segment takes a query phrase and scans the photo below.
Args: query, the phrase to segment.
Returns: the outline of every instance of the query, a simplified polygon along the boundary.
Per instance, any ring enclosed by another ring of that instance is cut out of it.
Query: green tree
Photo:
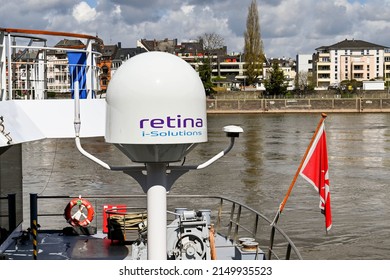
[[[264,84],[266,91],[267,95],[286,95],[288,85],[285,78],[283,70],[279,68],[279,67],[278,63],[274,63],[269,71],[269,76],[265,79]]]
[[[199,65],[198,69],[199,75],[205,89],[206,95],[208,96],[211,94],[215,92],[213,88],[213,84],[211,78],[211,69],[209,61],[209,60],[207,57],[203,59],[202,64]]]
[[[198,67],[199,74],[204,86],[207,95],[214,93],[212,80],[213,56],[216,55],[218,62],[218,50],[223,48],[224,43],[224,39],[219,34],[213,33],[205,33],[201,36],[198,36],[198,41],[202,44],[204,55],[203,54],[202,64]]]
[[[246,30],[244,34],[245,41],[244,50],[245,61],[246,77],[247,75],[246,83],[249,85],[256,83],[258,79],[262,72],[262,67],[264,59],[263,43],[261,39],[259,19],[257,4],[256,0],[252,0],[252,2],[248,9],[248,13],[246,25]]]

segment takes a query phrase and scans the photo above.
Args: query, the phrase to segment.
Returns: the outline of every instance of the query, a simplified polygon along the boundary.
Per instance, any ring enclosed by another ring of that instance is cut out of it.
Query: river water
[[[333,113],[328,115],[325,122],[328,146],[330,184],[333,219],[333,226],[329,234],[325,233],[324,218],[319,209],[319,198],[313,187],[299,177],[278,224],[289,236],[299,249],[304,259],[390,259],[390,174],[390,114],[341,114]],[[240,125],[244,130],[230,153],[204,170],[190,172],[179,178],[171,190],[172,194],[211,194],[227,196],[250,205],[272,219],[292,180],[320,118],[320,114],[219,114],[208,116],[208,142],[197,146],[187,157],[186,164],[201,164],[225,148],[229,142],[222,130],[223,126],[231,124]],[[49,139],[23,145],[25,199],[30,192],[46,195],[127,194],[142,193],[141,187],[132,178],[120,172],[107,171],[88,160],[77,151],[72,139]],[[102,138],[82,139],[84,149],[112,165],[129,165],[129,160],[114,147],[105,143]]]

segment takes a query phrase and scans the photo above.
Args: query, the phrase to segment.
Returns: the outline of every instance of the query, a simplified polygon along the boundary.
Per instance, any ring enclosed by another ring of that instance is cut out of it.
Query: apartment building
[[[241,53],[237,53],[227,54],[227,47],[225,46],[207,53],[204,49],[202,40],[198,41],[193,41],[183,42],[175,48],[175,54],[190,64],[195,70],[199,71],[199,66],[203,64],[205,59],[211,59],[211,67],[213,82],[215,86],[225,88],[229,90],[238,88],[245,80],[244,71],[245,71]]]
[[[97,64],[100,69],[100,88],[102,92],[106,92],[109,82],[112,76],[112,62],[117,52],[121,45],[121,43],[118,43],[118,45],[105,45],[103,46],[101,56]]]
[[[296,73],[303,72],[312,74],[313,72],[313,55],[311,54],[297,54],[296,57]]]
[[[58,92],[63,93],[70,92],[70,82],[68,60],[66,51],[61,50],[50,50],[47,54],[47,88],[49,92]]]
[[[116,70],[126,61],[132,57],[136,55],[140,54],[147,51],[145,49],[140,47],[132,48],[122,48],[120,44],[115,55],[112,60],[111,72],[111,76],[113,76],[114,75]]]
[[[152,40],[142,39],[137,41],[137,47],[143,48],[144,49],[148,51],[159,51],[171,53],[174,53],[175,49],[177,45],[177,39],[170,39],[166,38],[163,40],[155,40],[157,39]]]
[[[313,55],[313,68],[315,81],[317,88],[327,88],[333,85],[338,85],[341,81],[348,80],[366,81],[373,80],[390,80],[390,55],[388,47],[383,46],[360,40],[351,40],[345,39],[345,40],[329,46],[323,46],[316,49],[317,52]]]
[[[228,54],[226,46],[210,51],[206,52],[203,47],[203,42],[200,40],[185,41],[178,44],[178,40],[166,38],[162,40],[153,39],[153,40],[142,39],[137,41],[137,48],[122,48],[119,44],[115,56],[111,61],[110,76],[114,75],[116,69],[125,61],[129,58],[145,51],[161,51],[175,54],[187,62],[197,71],[206,58],[211,60],[212,79],[215,86],[225,88],[228,90],[232,89],[236,89],[245,84],[245,66],[244,57],[242,53],[236,53]],[[288,78],[295,75],[289,72],[294,69],[284,69]]]
[[[184,60],[191,65],[194,69],[198,71],[199,66],[202,60],[205,56],[205,54],[203,48],[203,43],[200,41],[188,41],[184,42],[180,43],[182,44],[176,45],[174,52],[174,54],[178,56]]]

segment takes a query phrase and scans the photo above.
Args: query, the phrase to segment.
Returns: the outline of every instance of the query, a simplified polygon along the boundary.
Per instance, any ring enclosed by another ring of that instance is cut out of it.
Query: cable
[[[56,139],[55,144],[56,142],[55,148],[53,161],[51,169],[48,180],[47,180],[46,184],[43,189],[39,194],[39,195],[43,195],[42,194],[46,189],[47,188],[52,176],[54,170],[55,160],[56,162],[56,157],[58,146],[58,139]]]

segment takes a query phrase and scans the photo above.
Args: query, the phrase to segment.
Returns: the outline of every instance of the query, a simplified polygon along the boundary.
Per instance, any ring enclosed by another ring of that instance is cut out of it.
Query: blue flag
[[[67,52],[69,65],[69,69],[71,81],[71,95],[73,99],[74,97],[74,82],[77,81],[79,82],[79,98],[82,99],[86,99],[87,97],[86,82],[86,53],[80,52]]]

